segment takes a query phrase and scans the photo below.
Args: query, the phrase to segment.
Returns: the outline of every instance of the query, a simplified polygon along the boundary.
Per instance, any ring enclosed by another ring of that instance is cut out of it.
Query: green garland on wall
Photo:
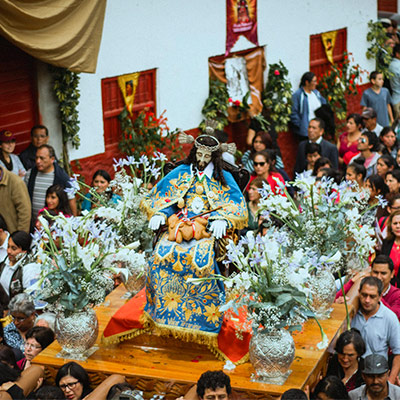
[[[50,66],[53,78],[53,89],[59,104],[58,105],[62,128],[62,142],[63,146],[62,155],[62,163],[65,170],[69,173],[71,172],[70,167],[68,149],[68,143],[71,143],[73,147],[77,149],[80,145],[79,130],[78,108],[80,94],[78,90],[80,78],[79,74],[76,73],[64,68]]]

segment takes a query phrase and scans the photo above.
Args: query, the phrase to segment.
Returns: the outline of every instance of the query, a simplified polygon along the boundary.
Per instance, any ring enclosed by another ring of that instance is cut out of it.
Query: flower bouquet
[[[112,276],[124,270],[111,265],[105,267],[104,263],[107,257],[114,256],[124,249],[118,247],[118,236],[109,225],[102,221],[75,217],[67,218],[61,214],[47,219],[43,215],[39,217],[42,229],[34,234],[34,243],[35,255],[41,262],[41,277],[36,285],[36,295],[41,300],[47,302],[47,308],[56,312],[55,331],[56,337],[63,349],[59,356],[83,359],[89,355],[88,351],[96,340],[98,333],[97,317],[92,307],[104,302],[106,295],[112,291],[114,284]]]

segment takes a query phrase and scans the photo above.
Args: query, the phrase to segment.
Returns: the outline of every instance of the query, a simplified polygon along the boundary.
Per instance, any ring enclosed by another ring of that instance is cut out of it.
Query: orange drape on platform
[[[250,104],[250,112],[252,115],[256,115],[260,113],[263,107],[261,96],[263,89],[263,74],[266,67],[266,63],[263,46],[255,49],[242,51],[235,54],[233,57],[238,56],[243,57],[246,61],[246,68],[251,92],[252,104]],[[217,79],[226,84],[227,80],[225,74],[225,62],[226,58],[223,56],[209,57],[209,75],[211,79]],[[237,119],[237,113],[232,106],[228,110],[228,120],[231,122],[237,122],[241,119]]]
[[[0,0],[0,34],[13,44],[34,57],[47,63],[57,66],[67,68],[75,72],[84,72],[95,73],[101,39],[106,5],[106,0]]]

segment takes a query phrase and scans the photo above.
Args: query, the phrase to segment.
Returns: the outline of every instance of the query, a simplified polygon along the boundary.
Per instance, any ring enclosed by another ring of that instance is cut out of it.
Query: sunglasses
[[[362,137],[357,140],[362,143],[366,143],[367,141],[367,139]]]
[[[266,163],[267,162],[254,162],[254,166],[264,166]]]

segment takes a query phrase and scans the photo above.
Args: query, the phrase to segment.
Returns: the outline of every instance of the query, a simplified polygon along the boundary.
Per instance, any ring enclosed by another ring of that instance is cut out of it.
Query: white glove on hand
[[[165,216],[163,215],[153,215],[149,222],[149,228],[153,230],[155,230],[159,229],[160,226],[165,224]]]
[[[227,223],[225,220],[215,220],[211,222],[210,230],[216,239],[219,239],[226,235]]]

